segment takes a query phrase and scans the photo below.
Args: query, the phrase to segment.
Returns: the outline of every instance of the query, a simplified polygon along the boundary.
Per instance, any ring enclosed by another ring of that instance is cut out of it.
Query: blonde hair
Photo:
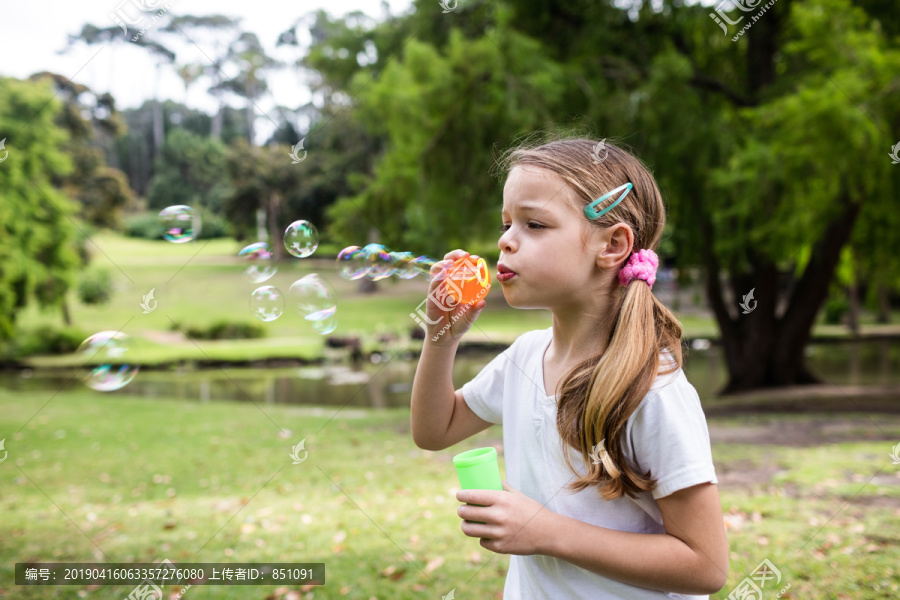
[[[560,382],[557,421],[565,461],[578,478],[566,487],[577,492],[595,484],[604,500],[654,489],[657,482],[652,473],[638,473],[625,461],[622,449],[627,420],[639,406],[658,374],[670,374],[682,366],[682,327],[673,313],[657,299],[645,281],[636,279],[622,289],[615,272],[610,283],[620,289],[617,302],[611,312],[612,328],[604,353],[589,358],[569,370]],[[603,216],[593,221],[585,220],[589,227],[607,228],[618,223],[630,225],[634,235],[633,253],[643,249],[656,250],[666,222],[665,208],[660,191],[648,168],[633,154],[609,142],[595,155],[598,141],[556,134],[557,140],[521,143],[506,151],[496,162],[493,171],[507,175],[514,167],[529,165],[552,171],[567,184],[568,198],[582,215],[583,207],[607,192],[627,182],[634,186],[623,200]],[[579,450],[588,468],[583,477],[574,469],[567,447]],[[669,370],[659,373],[660,352],[670,350],[676,363]],[[611,198],[595,208],[599,211],[613,202]],[[600,459],[599,464],[593,461],[592,454]]]

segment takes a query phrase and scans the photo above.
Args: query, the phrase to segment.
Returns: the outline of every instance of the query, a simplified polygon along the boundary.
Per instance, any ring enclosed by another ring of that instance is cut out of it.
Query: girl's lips
[[[500,282],[504,282],[508,281],[517,275],[513,272],[505,272],[503,273],[498,273],[497,277]]]

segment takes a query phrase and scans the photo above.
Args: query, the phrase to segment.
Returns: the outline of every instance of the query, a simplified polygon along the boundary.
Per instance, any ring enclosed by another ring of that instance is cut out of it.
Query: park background
[[[27,19],[8,6],[4,32],[65,31],[38,41],[61,52],[44,66],[0,80],[0,435],[0,595],[26,598],[127,596],[133,586],[22,587],[13,582],[15,562],[325,562],[326,586],[193,587],[185,593],[201,598],[443,598],[501,598],[509,557],[491,553],[460,533],[452,455],[474,447],[496,446],[503,466],[502,427],[494,427],[442,452],[420,450],[409,432],[409,391],[422,338],[413,317],[428,288],[425,278],[348,281],[338,276],[334,258],[344,246],[372,243],[435,258],[458,246],[488,259],[494,272],[503,181],[490,171],[498,154],[530,133],[579,134],[628,146],[651,167],[666,200],[669,217],[655,292],[684,324],[685,370],[706,411],[732,555],[728,583],[714,598],[726,598],[765,558],[778,567],[785,598],[896,598],[900,592],[899,404],[900,190],[900,10],[889,0],[778,0],[766,9],[756,0],[710,4],[675,2],[424,2],[339,14],[265,2],[211,10],[205,2],[146,2],[143,15],[130,3],[91,6],[94,19],[48,14]],[[258,240],[271,243],[278,272],[268,283],[284,290],[305,274],[320,273],[336,290],[338,327],[322,336],[291,309],[270,323],[253,319],[239,249]],[[512,310],[495,283],[478,323],[465,336],[453,374],[457,388],[521,333],[551,325],[548,312]],[[87,336],[105,329],[127,333],[138,376],[121,390],[101,394],[81,384],[77,347]],[[196,240],[175,245],[160,238],[159,210],[189,204],[197,217]],[[281,233],[297,218],[316,224],[321,241],[314,255],[300,260],[283,251]],[[4,76],[28,49],[8,45]],[[293,465],[291,451],[303,439],[309,459]],[[109,15],[120,8],[131,21],[126,33]],[[146,314],[141,305],[152,289],[156,306]],[[249,26],[268,11],[266,32]]]

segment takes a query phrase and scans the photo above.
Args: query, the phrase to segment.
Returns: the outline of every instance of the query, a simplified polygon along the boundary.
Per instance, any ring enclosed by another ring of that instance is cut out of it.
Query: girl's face
[[[566,197],[569,191],[564,181],[551,172],[534,166],[517,166],[511,170],[504,186],[501,235],[498,243],[501,253],[498,265],[498,278],[508,303],[517,308],[558,308],[589,304],[590,296],[599,290],[597,252],[603,245],[602,232],[595,227],[591,227],[583,213],[579,213]],[[514,276],[502,275],[506,269],[516,272]]]

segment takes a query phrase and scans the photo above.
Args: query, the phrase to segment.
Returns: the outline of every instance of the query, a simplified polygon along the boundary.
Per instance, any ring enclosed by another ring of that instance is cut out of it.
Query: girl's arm
[[[465,404],[461,394],[455,392],[452,381],[452,368],[460,339],[476,319],[486,302],[482,299],[472,306],[460,304],[449,310],[444,310],[433,300],[440,297],[438,287],[444,285],[443,278],[434,278],[431,283],[426,303],[427,329],[412,388],[411,399],[411,432],[417,447],[430,450],[441,450],[492,425],[478,417]],[[455,249],[432,267],[432,276],[436,275],[444,268],[460,257],[468,256],[467,252]]]
[[[657,500],[667,534],[632,533],[595,526],[548,510],[541,511],[543,519],[535,518],[541,530],[540,539],[546,540],[544,547],[537,552],[558,558],[609,578],[640,587],[685,594],[711,594],[720,590],[727,582],[729,559],[728,545],[716,484],[706,483],[683,489]]]

